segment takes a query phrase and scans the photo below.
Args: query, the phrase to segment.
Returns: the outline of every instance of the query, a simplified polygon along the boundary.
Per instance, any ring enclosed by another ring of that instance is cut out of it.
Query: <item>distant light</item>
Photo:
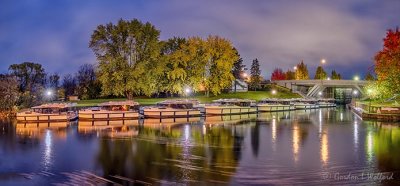
[[[51,96],[52,95],[52,91],[50,90],[49,89],[46,93],[47,96]]]
[[[367,91],[368,93],[372,93],[372,89],[368,89]]]
[[[357,77],[356,75],[354,78],[355,81],[358,81],[359,79],[358,75]]]
[[[353,92],[354,95],[357,95],[358,93],[357,89],[356,91],[355,89]]]
[[[243,72],[242,76],[245,78],[249,75],[245,72]]]
[[[271,92],[273,95],[277,94],[277,91],[276,90],[272,90]]]
[[[296,70],[297,70],[297,66],[294,66],[293,69]]]
[[[330,77],[327,77],[327,80],[331,80]]]
[[[322,59],[321,62],[323,64],[327,63],[326,62],[326,59]]]
[[[321,96],[322,95],[322,91],[321,91],[317,93],[319,94],[317,95]]]
[[[191,93],[191,89],[187,87],[186,89],[185,87],[185,90],[186,94],[190,94]]]

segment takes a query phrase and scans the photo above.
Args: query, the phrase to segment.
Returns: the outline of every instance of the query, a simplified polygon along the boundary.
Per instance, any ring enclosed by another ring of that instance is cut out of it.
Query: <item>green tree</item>
[[[297,68],[295,72],[295,79],[298,80],[305,80],[309,79],[309,75],[307,67],[308,66],[304,64],[303,59],[297,66]]]
[[[318,66],[316,70],[316,72],[314,78],[315,79],[327,79],[327,74],[323,68],[322,66]]]
[[[245,79],[244,75],[245,71],[245,66],[247,66],[243,64],[243,60],[240,56],[240,55],[236,49],[237,48],[234,48],[235,52],[239,58],[235,61],[233,66],[232,73],[235,79],[234,82],[234,88],[235,88],[234,92],[236,92],[236,90],[237,84],[239,80],[243,80]]]
[[[46,83],[46,74],[44,69],[41,64],[34,63],[30,62],[23,62],[25,63],[9,65],[10,74],[17,78],[19,90],[21,94],[19,104],[25,107],[29,107],[38,104],[42,101],[42,95],[45,83]]]
[[[250,87],[254,89],[255,90],[260,87],[261,80],[261,72],[259,62],[257,58],[252,61],[251,69],[250,86]]]
[[[331,75],[331,79],[336,80],[340,80],[341,79],[341,75],[334,70],[332,70]]]
[[[163,91],[174,94],[174,93],[183,94],[184,92],[184,87],[191,83],[188,82],[188,74],[187,70],[188,66],[188,62],[182,59],[183,52],[182,50],[183,46],[187,44],[187,42],[185,38],[174,37],[162,43],[162,50],[161,48],[162,56],[160,59],[160,65],[163,65],[164,71],[164,76],[161,77],[159,81],[160,85],[160,90],[158,91]]]
[[[93,32],[89,46],[93,51],[97,58],[99,70],[99,74],[98,78],[102,85],[102,91],[104,95],[125,95],[128,99],[132,99],[135,94],[139,94],[150,95],[155,92],[158,78],[163,73],[163,69],[158,66],[157,62],[160,55],[160,44],[159,39],[160,31],[149,23],[143,23],[136,19],[129,21],[120,19],[116,25],[109,23],[105,25],[99,25]]]
[[[62,86],[65,98],[69,97],[67,96],[72,96],[76,94],[77,87],[76,78],[70,74],[66,74],[63,78],[63,81]]]

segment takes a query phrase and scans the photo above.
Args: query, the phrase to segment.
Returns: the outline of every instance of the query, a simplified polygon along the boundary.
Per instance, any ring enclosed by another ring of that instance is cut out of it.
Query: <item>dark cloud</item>
[[[305,61],[313,73],[321,58],[326,58],[328,62],[325,66],[330,70],[334,69],[344,73],[346,77],[352,77],[355,73],[363,75],[373,63],[372,59],[375,52],[381,48],[383,38],[387,29],[397,27],[400,22],[400,17],[398,11],[400,7],[400,1],[393,0],[381,1],[349,0],[329,1],[217,1],[81,1],[76,0],[66,1],[0,1],[0,68],[3,73],[10,64],[26,61],[35,61],[43,64],[47,70],[52,72],[67,73],[75,72],[82,63],[96,63],[92,51],[88,47],[88,42],[92,31],[99,24],[116,21],[120,18],[127,19],[137,18],[143,21],[149,21],[162,31],[160,39],[166,39],[173,36],[200,36],[205,37],[211,34],[219,35],[230,39],[237,48],[247,64],[250,65],[252,58],[258,58],[261,63],[263,74],[268,78],[272,70],[276,67],[290,69],[301,60]]]

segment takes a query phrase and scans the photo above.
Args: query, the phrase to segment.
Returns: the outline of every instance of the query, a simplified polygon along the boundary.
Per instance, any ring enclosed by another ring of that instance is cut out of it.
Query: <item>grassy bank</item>
[[[246,92],[228,93],[227,93],[216,96],[212,96],[208,97],[201,95],[191,96],[187,98],[193,99],[197,99],[202,103],[209,103],[213,101],[211,100],[222,99],[232,98],[247,99],[252,99],[258,101],[265,98],[296,98],[301,97],[297,94],[296,94],[289,92],[279,92],[275,95],[272,95],[270,91],[250,91]],[[114,101],[127,100],[124,98],[119,98],[115,99],[101,99],[87,100],[83,100],[77,101],[78,106],[82,107],[87,106],[95,106],[100,103],[110,101]],[[186,97],[182,97],[178,98],[177,97],[171,98],[155,98],[141,97],[137,97],[133,99],[138,102],[142,105],[150,105],[155,104],[158,102],[168,99],[183,99]]]

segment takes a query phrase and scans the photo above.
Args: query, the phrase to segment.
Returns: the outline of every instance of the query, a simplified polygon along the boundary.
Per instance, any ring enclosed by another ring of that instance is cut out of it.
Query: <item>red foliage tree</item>
[[[278,68],[276,68],[273,72],[271,76],[271,80],[286,80],[286,76],[284,72],[283,73],[282,69]]]

